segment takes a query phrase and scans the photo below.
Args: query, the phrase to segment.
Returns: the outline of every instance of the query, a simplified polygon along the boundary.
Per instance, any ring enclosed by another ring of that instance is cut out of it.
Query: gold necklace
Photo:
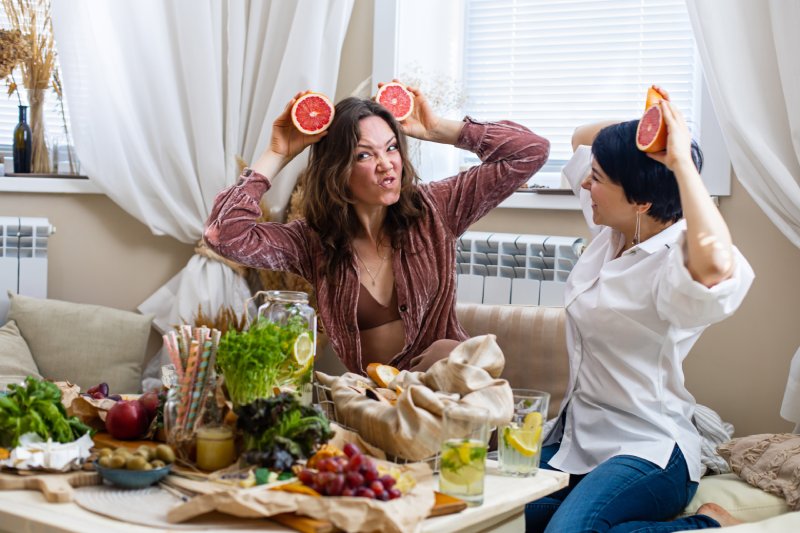
[[[374,275],[372,273],[365,262],[360,256],[354,246],[353,250],[356,257],[361,263],[372,281],[372,286],[376,286],[376,279],[380,273],[382,269],[384,263],[388,257],[388,255],[382,257],[378,256],[380,259],[380,263],[376,272]]]

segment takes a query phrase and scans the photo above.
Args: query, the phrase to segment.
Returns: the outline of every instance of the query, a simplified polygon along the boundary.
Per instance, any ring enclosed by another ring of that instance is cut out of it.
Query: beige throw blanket
[[[447,358],[436,362],[426,373],[403,371],[389,384],[389,388],[400,392],[395,404],[375,400],[365,394],[366,389],[374,386],[369,379],[357,374],[349,373],[336,377],[317,372],[317,380],[330,387],[336,410],[337,422],[355,431],[366,441],[394,457],[416,461],[431,457],[439,451],[442,438],[442,413],[447,405],[456,402],[484,407],[490,411],[490,425],[495,426],[510,422],[513,410],[513,397],[508,381],[499,378],[504,366],[504,356],[496,342],[495,336],[490,334],[469,339],[457,346]]]

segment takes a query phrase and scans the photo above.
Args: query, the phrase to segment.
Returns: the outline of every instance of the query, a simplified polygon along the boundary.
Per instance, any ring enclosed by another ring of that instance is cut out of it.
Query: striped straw
[[[201,358],[199,364],[196,377],[194,381],[191,396],[191,403],[189,409],[186,427],[190,432],[193,429],[199,406],[203,398],[201,398],[201,391],[205,390],[207,372],[212,345],[211,339],[205,341]]]
[[[189,353],[187,359],[187,363],[186,370],[180,385],[180,390],[181,400],[178,407],[178,427],[185,427],[192,387],[196,376],[199,356],[199,346],[193,339],[190,343]]]

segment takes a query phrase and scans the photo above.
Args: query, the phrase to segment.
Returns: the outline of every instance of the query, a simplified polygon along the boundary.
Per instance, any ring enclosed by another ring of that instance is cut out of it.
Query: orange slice
[[[367,368],[367,373],[372,380],[380,387],[384,388],[388,388],[388,386],[399,372],[397,368],[379,363],[370,363]]]

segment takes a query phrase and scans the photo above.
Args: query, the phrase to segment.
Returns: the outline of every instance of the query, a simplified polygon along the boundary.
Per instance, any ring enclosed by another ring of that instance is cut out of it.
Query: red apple
[[[110,435],[116,439],[125,440],[133,440],[142,437],[146,432],[149,425],[149,421],[146,409],[138,400],[124,400],[118,402],[109,410],[105,421],[106,427]]]
[[[148,391],[139,397],[138,401],[142,404],[146,411],[148,416],[148,420],[151,421],[156,415],[158,407],[159,402],[158,393],[155,391]]]

